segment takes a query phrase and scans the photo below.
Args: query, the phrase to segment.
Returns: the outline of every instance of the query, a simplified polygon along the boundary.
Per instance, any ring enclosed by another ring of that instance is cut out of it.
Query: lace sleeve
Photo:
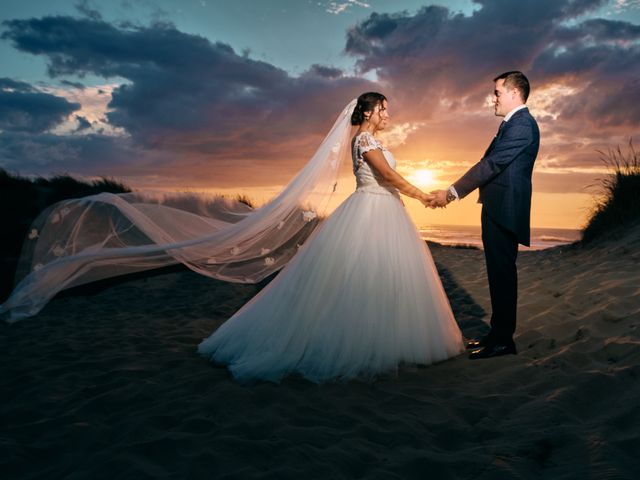
[[[378,141],[368,132],[363,132],[365,133],[361,134],[358,140],[358,146],[361,155],[369,151],[376,149],[382,149],[382,147]]]

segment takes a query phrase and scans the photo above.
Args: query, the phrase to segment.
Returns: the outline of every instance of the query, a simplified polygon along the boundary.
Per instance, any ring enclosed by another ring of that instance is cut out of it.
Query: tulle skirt
[[[316,230],[290,262],[263,290],[199,345],[198,351],[216,363],[225,364],[235,379],[241,383],[262,380],[278,382],[286,375],[296,374],[314,382],[370,377],[396,368],[401,364],[431,364],[459,354],[464,350],[461,333],[456,323],[429,251],[398,198],[391,194],[356,190]]]

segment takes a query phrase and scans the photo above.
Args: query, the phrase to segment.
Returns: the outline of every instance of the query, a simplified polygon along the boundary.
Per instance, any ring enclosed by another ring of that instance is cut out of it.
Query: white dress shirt
[[[527,107],[527,105],[523,104],[518,106],[513,109],[504,117],[504,121],[507,122],[508,122],[513,115],[518,111]]]

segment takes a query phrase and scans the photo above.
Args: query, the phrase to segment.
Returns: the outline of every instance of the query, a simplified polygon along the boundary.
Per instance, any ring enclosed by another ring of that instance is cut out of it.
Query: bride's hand
[[[430,194],[425,194],[423,193],[418,199],[425,207],[429,207],[434,208],[432,204],[432,202],[435,197],[434,195]]]

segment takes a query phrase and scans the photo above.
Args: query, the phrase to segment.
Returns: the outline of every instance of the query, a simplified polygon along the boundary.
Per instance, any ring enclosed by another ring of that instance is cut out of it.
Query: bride
[[[268,285],[199,346],[198,351],[216,363],[226,364],[237,381],[276,380],[295,373],[317,383],[335,379],[367,378],[406,363],[430,364],[463,352],[462,338],[429,252],[404,209],[398,192],[425,202],[430,198],[395,172],[395,159],[374,136],[388,124],[388,100],[379,93],[365,93],[344,108],[314,155],[274,200],[255,210],[240,202],[222,198],[208,199],[192,194],[106,193],[59,202],[42,212],[31,226],[22,251],[13,292],[0,307],[0,317],[11,323],[36,314],[61,290],[107,278],[181,263],[200,274],[230,282],[255,283],[285,267]],[[351,157],[358,188],[324,222],[320,222],[337,184],[341,161]],[[352,139],[353,124],[359,128]]]
[[[387,99],[379,93],[371,92],[359,96],[350,121],[359,128],[351,141],[351,153],[357,188],[313,234],[279,275],[249,302],[199,345],[199,352],[217,363],[225,364],[236,380],[245,382],[257,379],[276,381],[289,374],[298,374],[316,383],[336,379],[364,378],[393,369],[402,363],[429,364],[457,355],[464,350],[461,336],[429,251],[404,209],[399,193],[427,202],[429,197],[394,171],[396,163],[392,155],[375,137],[376,132],[385,128],[389,120]]]

